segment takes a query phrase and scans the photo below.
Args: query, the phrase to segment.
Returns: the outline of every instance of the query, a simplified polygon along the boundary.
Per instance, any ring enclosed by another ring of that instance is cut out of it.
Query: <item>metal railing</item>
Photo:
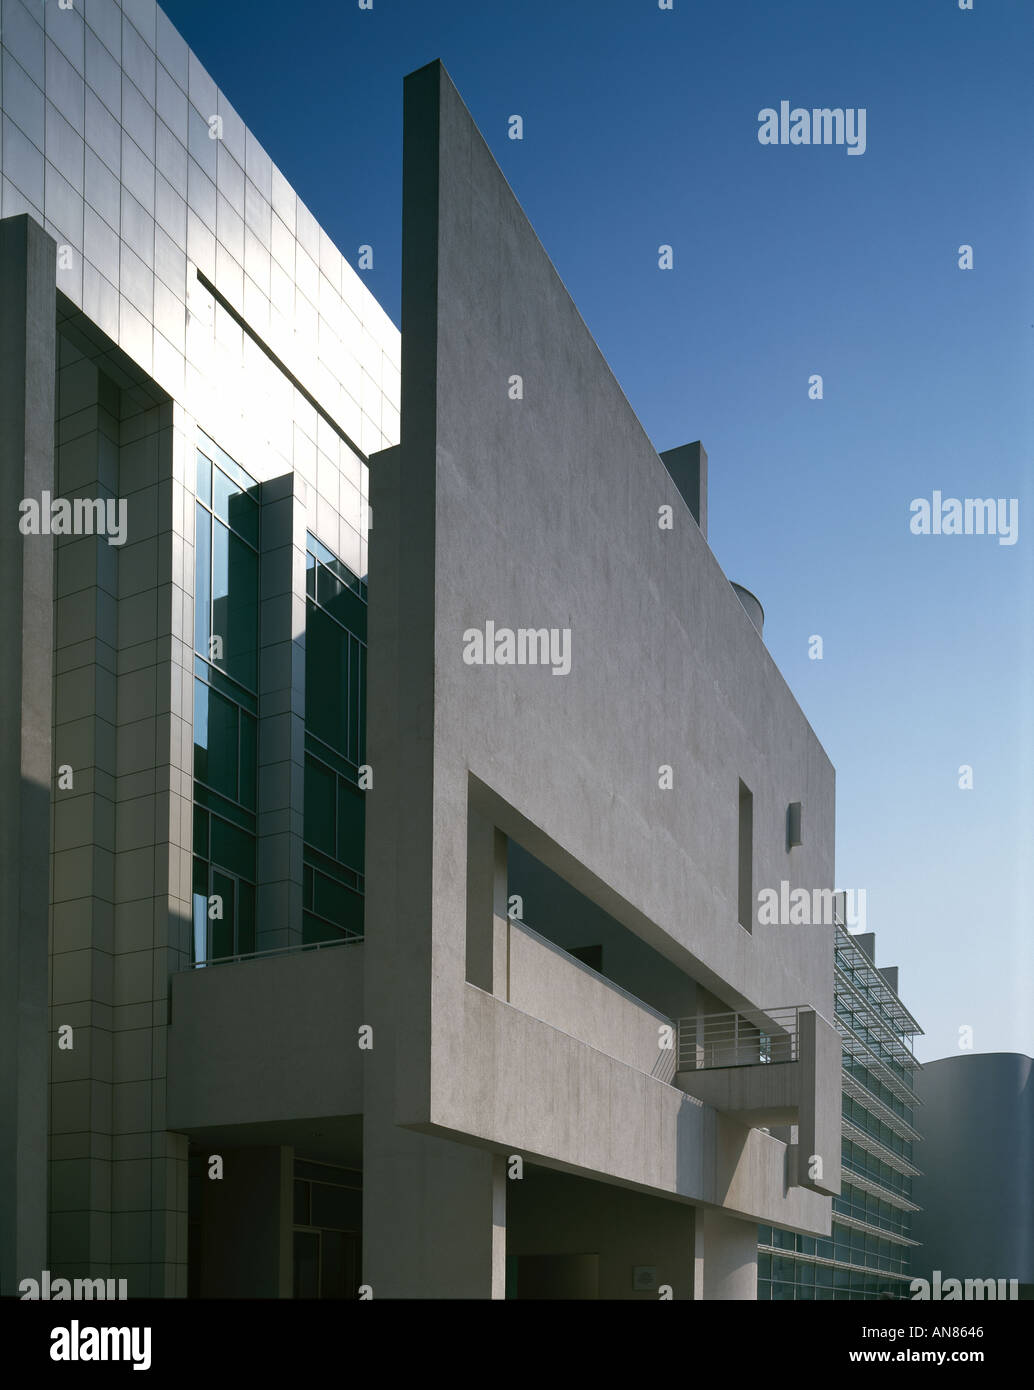
[[[306,951],[323,949],[362,942],[363,936],[355,936],[316,942],[304,942],[281,947],[240,954],[212,957],[205,960],[192,962],[188,969],[196,969],[269,957],[279,955],[298,953]]]
[[[692,1016],[678,1020],[678,1071],[686,1071],[725,1067],[773,1064],[798,1061],[799,1015],[803,1006],[781,1006],[764,1010],[744,1010]]]

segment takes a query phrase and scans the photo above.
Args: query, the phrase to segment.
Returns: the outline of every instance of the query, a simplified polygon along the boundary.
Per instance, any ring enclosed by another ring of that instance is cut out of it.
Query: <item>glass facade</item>
[[[293,1293],[295,1298],[354,1299],[358,1296],[361,1259],[362,1203],[362,1172],[296,1158],[294,1170],[293,1199]]]
[[[193,923],[192,956],[195,964],[255,950],[255,924],[259,573],[258,569],[260,513],[257,483],[208,438],[202,435],[197,452],[197,495],[195,519],[195,577]]]
[[[194,964],[254,952],[257,812],[260,506],[258,483],[212,441],[202,434],[197,451],[195,554],[193,959]],[[302,936],[305,943],[361,938],[363,930],[365,814],[361,779],[365,756],[366,585],[312,535],[307,536],[306,669]]]
[[[360,937],[363,931],[365,813],[359,773],[365,761],[366,585],[313,536],[307,536],[307,557],[303,940],[318,941]]]
[[[835,1020],[843,1041],[842,1192],[833,1199],[832,1235],[824,1240],[766,1226],[759,1227],[758,1299],[795,1300],[907,1298],[912,1241],[912,1181],[920,1173],[913,1163],[914,1145],[919,1137],[914,1127],[914,1075],[917,1067],[910,1041],[921,1030],[858,942],[839,925],[835,929]]]

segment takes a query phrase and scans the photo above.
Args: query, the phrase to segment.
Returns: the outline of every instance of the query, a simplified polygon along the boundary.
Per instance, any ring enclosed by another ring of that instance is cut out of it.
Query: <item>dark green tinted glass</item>
[[[238,800],[238,710],[236,706],[213,691],[202,682],[195,679],[194,738],[194,774],[196,779],[232,800]]]
[[[303,912],[303,944],[312,944],[321,942],[340,941],[343,937],[343,932],[332,924],[325,922],[308,912]]]
[[[314,604],[309,601],[307,609],[306,650],[306,726],[309,731],[344,757],[348,757],[347,710],[348,634]]]
[[[325,766],[308,756],[305,769],[304,814],[304,838],[307,843],[331,856],[335,855],[335,774]]]
[[[205,859],[208,857],[208,815],[204,809],[195,804],[193,812],[193,849],[195,854]]]
[[[361,761],[360,753],[362,728],[362,699],[364,674],[361,661],[362,647],[357,639],[350,637],[348,644],[349,672],[348,677],[348,758],[358,766]]]
[[[320,916],[327,919],[348,932],[358,934],[362,932],[362,899],[358,894],[317,871],[315,878],[314,910]]]
[[[348,573],[344,566],[339,566],[337,575],[329,567],[321,564],[317,566],[316,599],[323,608],[358,637],[365,642],[367,607],[350,583],[340,576]]]
[[[240,762],[239,799],[242,804],[254,810],[256,805],[257,757],[257,720],[242,709],[240,714],[239,751]]]
[[[206,509],[196,504],[195,557],[195,650],[208,660],[210,653],[209,645],[211,612],[211,517]]]
[[[218,817],[211,816],[211,857],[213,862],[253,882],[255,878],[255,838]]]
[[[253,691],[257,686],[258,619],[258,578],[257,555],[218,520],[213,523],[212,617],[213,635],[221,637],[223,657],[215,662],[236,680]]]
[[[311,1225],[341,1230],[359,1230],[361,1226],[362,1193],[351,1189],[314,1182],[311,1186]]]
[[[222,917],[210,915],[211,950],[213,959],[234,954],[234,946],[236,910],[236,887],[234,880],[214,869],[212,875],[212,892],[221,906]]]
[[[364,857],[365,810],[364,793],[353,788],[343,779],[338,779],[337,785],[338,801],[338,837],[336,854],[339,861],[359,872],[363,871]]]

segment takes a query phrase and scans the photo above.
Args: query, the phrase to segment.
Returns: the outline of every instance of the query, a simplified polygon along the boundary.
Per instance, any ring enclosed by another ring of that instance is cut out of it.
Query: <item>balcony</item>
[[[362,1054],[357,1045],[357,1027],[363,1020],[363,942],[304,943],[234,958],[217,958],[171,975],[167,1064],[168,1128],[196,1135],[212,1129],[282,1124],[303,1119],[324,1122],[362,1111]]]
[[[678,1021],[678,1071],[696,1071],[708,1069],[794,1062],[798,1061],[800,1006],[789,1006],[760,1011],[725,1012],[684,1018]]]
[[[678,1068],[672,1084],[748,1128],[798,1126],[797,1152],[791,1156],[793,1180],[823,1192],[839,1192],[841,1040],[836,1029],[809,1006],[796,1005],[695,1016],[678,1020]]]
[[[505,923],[507,960],[505,994],[508,1003],[625,1064],[668,1084],[676,1071],[675,1037],[676,1025],[672,1019],[519,920],[509,920]]]

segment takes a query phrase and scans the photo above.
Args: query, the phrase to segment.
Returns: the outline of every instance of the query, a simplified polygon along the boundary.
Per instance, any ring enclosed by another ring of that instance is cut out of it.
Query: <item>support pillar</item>
[[[303,939],[303,858],[305,751],[306,511],[304,482],[292,473],[262,484],[262,518],[259,761],[258,870],[255,950],[267,950],[299,945]]]
[[[757,1224],[708,1208],[696,1208],[694,1299],[708,1301],[755,1301],[757,1296]]]
[[[18,530],[20,501],[53,490],[56,344],[56,244],[32,219],[23,215],[0,221],[0,590],[4,597],[0,610],[0,723],[5,731],[0,755],[0,963],[0,1295],[14,1295],[22,1278],[39,1278],[47,1259],[48,930],[50,889],[50,813],[52,765],[53,587],[53,541],[49,535],[22,536]]]
[[[364,1127],[363,1284],[370,1286],[374,1298],[438,1298],[501,1299],[505,1297],[506,1157],[443,1139],[407,1131],[366,1110]]]

